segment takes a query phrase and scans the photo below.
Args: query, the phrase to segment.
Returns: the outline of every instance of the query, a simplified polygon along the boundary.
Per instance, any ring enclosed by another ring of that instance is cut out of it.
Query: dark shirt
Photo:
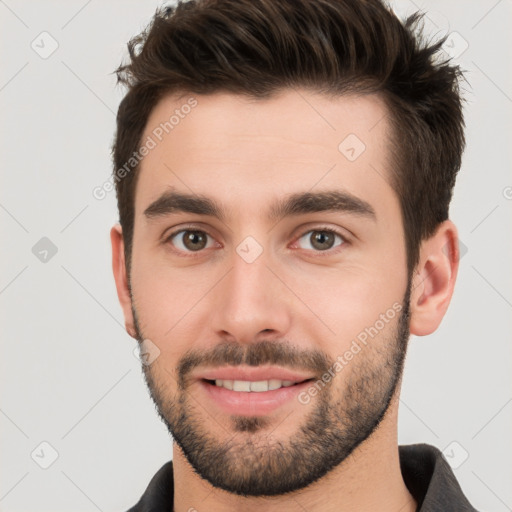
[[[399,451],[401,470],[404,481],[409,491],[418,504],[417,512],[477,512],[464,495],[455,477],[451,468],[439,450],[433,446],[425,444],[399,446]],[[172,461],[169,461],[161,467],[151,480],[146,490],[137,504],[128,510],[128,512],[172,512],[174,489]]]

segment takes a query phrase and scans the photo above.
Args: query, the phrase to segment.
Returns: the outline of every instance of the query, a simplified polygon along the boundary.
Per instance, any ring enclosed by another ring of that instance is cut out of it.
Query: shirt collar
[[[463,493],[457,481],[451,468],[444,457],[441,451],[433,446],[425,444],[415,444],[399,446],[400,467],[404,481],[409,491],[418,504],[417,512],[478,512],[471,505]],[[174,487],[172,461],[169,461],[161,467],[153,477],[144,493],[137,504],[128,510],[128,512],[171,512],[174,495]]]

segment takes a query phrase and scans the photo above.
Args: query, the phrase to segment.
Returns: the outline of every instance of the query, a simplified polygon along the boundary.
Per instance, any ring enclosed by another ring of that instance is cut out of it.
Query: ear
[[[421,243],[419,261],[414,271],[411,294],[411,309],[410,330],[411,334],[422,336],[430,334],[437,329],[448,308],[453,293],[459,265],[459,249],[457,228],[449,219],[440,224],[435,234]]]
[[[112,249],[112,264],[114,277],[119,301],[122,308],[125,320],[125,328],[129,335],[136,339],[136,333],[131,305],[131,300],[126,269],[124,251],[124,243],[121,225],[117,224],[111,228],[110,234]]]

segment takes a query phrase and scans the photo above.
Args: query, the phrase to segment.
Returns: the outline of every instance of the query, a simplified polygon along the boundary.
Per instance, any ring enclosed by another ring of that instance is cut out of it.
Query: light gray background
[[[0,275],[1,341],[0,451],[1,455],[0,511],[122,511],[135,503],[155,472],[171,457],[171,442],[150,401],[134,351],[137,343],[125,333],[111,270],[109,229],[117,220],[114,192],[101,201],[94,199],[92,189],[107,180],[111,171],[109,151],[114,132],[115,114],[123,91],[115,88],[115,77],[110,74],[126,55],[125,43],[146,25],[158,4],[151,1],[43,1],[0,0],[2,64],[0,73],[1,157],[0,215],[2,234],[2,270]],[[479,510],[502,512],[512,509],[512,475],[511,278],[512,188],[510,141],[512,94],[510,47],[511,0],[437,1],[402,0],[393,4],[401,15],[422,6],[427,12],[429,34],[457,33],[450,51],[457,53],[469,45],[457,59],[467,71],[466,110],[468,144],[450,212],[467,252],[463,256],[453,302],[439,330],[431,336],[411,339],[403,387],[399,426],[399,443],[427,442],[448,451],[457,477],[468,497]],[[31,250],[42,237],[48,237],[59,251],[42,262]],[[47,59],[39,55],[50,50],[53,38],[59,46]],[[39,466],[52,462],[52,448],[59,456],[46,470]]]

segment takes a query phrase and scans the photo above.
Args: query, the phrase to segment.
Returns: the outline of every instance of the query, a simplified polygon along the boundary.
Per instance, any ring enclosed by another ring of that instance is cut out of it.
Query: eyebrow
[[[271,206],[267,216],[269,221],[276,221],[284,217],[317,212],[338,212],[354,214],[376,221],[375,211],[369,203],[347,192],[334,190],[332,191],[295,193],[278,200]],[[203,195],[182,193],[175,191],[166,191],[144,210],[144,216],[149,219],[154,219],[167,216],[174,213],[182,212],[215,217],[226,223],[227,215],[226,210],[214,200]]]

